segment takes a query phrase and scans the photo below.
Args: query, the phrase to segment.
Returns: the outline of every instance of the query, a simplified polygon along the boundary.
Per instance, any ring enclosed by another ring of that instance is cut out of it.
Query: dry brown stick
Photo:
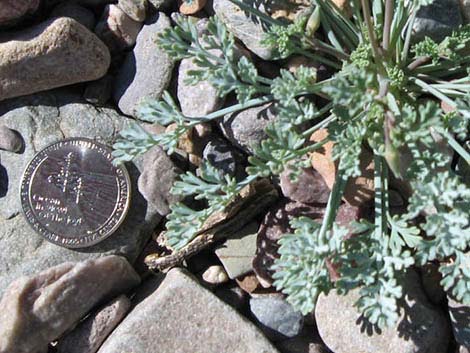
[[[156,254],[151,254],[146,257],[145,262],[150,270],[162,271],[181,264],[184,260],[194,255],[218,240],[228,237],[241,228],[277,199],[278,195],[273,186],[266,180],[260,180],[242,190],[239,197],[230,204],[224,212],[206,221],[207,227],[193,240],[183,248],[169,255],[163,256]]]

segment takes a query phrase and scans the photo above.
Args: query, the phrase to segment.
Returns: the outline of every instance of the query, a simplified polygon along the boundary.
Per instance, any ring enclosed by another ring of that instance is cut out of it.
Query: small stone
[[[180,13],[184,14],[185,15],[191,15],[195,14],[201,10],[203,9],[206,4],[207,0],[179,0],[180,4],[179,9]]]
[[[139,284],[140,278],[124,258],[117,256],[109,256],[95,260],[91,260],[79,263],[65,263],[42,272],[33,277],[22,277],[11,284],[4,294],[0,304],[0,352],[5,353],[15,352],[22,353],[34,352],[43,349],[52,341],[56,339],[82,318],[98,303],[122,293]]]
[[[11,152],[18,152],[24,147],[24,143],[19,133],[3,125],[0,125],[0,150],[3,150]]]
[[[460,10],[460,0],[435,0],[429,5],[421,7],[418,11],[413,27],[413,41],[417,42],[424,39],[425,37],[429,37],[438,42],[439,42],[449,35],[462,24],[462,16]]]
[[[470,350],[470,306],[461,304],[448,295],[448,307],[451,324],[455,339],[457,343],[461,346],[461,350]]]
[[[171,27],[169,19],[164,13],[157,13],[142,29],[137,37],[136,45],[133,52],[128,53],[124,62],[116,78],[114,97],[122,112],[128,115],[134,116],[138,107],[144,99],[159,99],[170,82],[173,68],[174,62],[166,53],[155,44],[158,35],[166,29]]]
[[[405,300],[402,302],[403,306],[400,310],[400,317],[395,327],[383,329],[380,334],[373,331],[372,327],[363,321],[360,314],[354,304],[359,298],[359,289],[351,291],[346,295],[339,295],[333,290],[327,295],[321,294],[316,305],[315,314],[317,326],[321,337],[330,350],[336,353],[350,353],[351,351],[365,353],[409,353],[432,352],[447,352],[449,340],[449,323],[438,307],[433,307],[428,301],[421,288],[418,274],[410,270],[402,283]]]
[[[234,177],[238,180],[242,179],[246,174],[244,168],[246,159],[243,154],[224,140],[219,138],[214,138],[208,142],[203,151],[203,160],[209,163],[224,174]]]
[[[106,338],[123,319],[131,307],[131,301],[125,295],[121,295],[92,314],[69,333],[60,339],[56,348],[58,353],[96,353]]]
[[[269,104],[247,109],[240,112],[231,114],[224,117],[222,122],[220,123],[220,127],[226,138],[234,145],[247,153],[252,154],[254,146],[258,145],[267,137],[265,131],[264,131],[268,124],[272,122],[275,118],[273,105]]]
[[[211,353],[244,353],[251,352],[274,353],[278,352],[256,327],[234,309],[223,302],[210,292],[204,288],[185,271],[178,269],[171,269],[158,288],[136,306],[133,310],[112,333],[100,349],[99,353],[133,352],[141,353],[167,352],[190,353],[198,352]]]
[[[470,21],[470,0],[460,0],[460,5],[462,16],[463,16],[464,24],[468,24]]]
[[[436,264],[430,263],[420,268],[421,281],[423,286],[423,289],[428,298],[433,304],[438,305],[442,304],[446,297],[446,293],[440,283],[442,279],[442,275],[440,273]]]
[[[145,21],[147,8],[147,0],[119,0],[117,6],[128,16],[135,21],[140,22]]]
[[[142,27],[142,23],[134,20],[125,13],[122,9],[115,5],[111,4],[106,6],[101,19],[95,28],[95,32],[100,39],[105,43],[112,52],[118,52],[133,46]]]
[[[227,274],[222,266],[218,265],[214,265],[214,266],[209,267],[202,275],[203,280],[209,284],[216,285],[222,284],[227,282],[229,279]]]
[[[303,168],[296,181],[292,181],[290,177],[291,169],[287,168],[280,176],[280,183],[283,195],[291,200],[309,204],[326,204],[328,201],[330,190],[319,172],[312,168]]]
[[[90,10],[84,7],[74,3],[61,3],[52,10],[50,17],[55,18],[66,17],[71,18],[78,22],[87,28],[92,31],[95,26],[95,17],[94,13]]]
[[[236,281],[239,287],[246,292],[250,294],[256,291],[260,286],[260,282],[255,274],[250,273],[242,277],[237,278]]]
[[[334,141],[329,141],[324,144],[322,148],[318,150],[311,153],[310,158],[312,163],[312,167],[322,176],[325,182],[330,190],[332,189],[335,181],[337,169],[337,163],[333,159],[333,151]],[[310,136],[310,141],[314,143],[320,142],[328,137],[328,133],[327,129],[319,129]]]
[[[84,99],[88,102],[94,105],[101,106],[105,105],[109,100],[111,98],[114,81],[114,77],[110,75],[107,75],[102,78],[96,81],[91,82],[87,84],[84,94]]]
[[[35,12],[38,8],[40,4],[40,0],[2,0],[0,8],[0,26],[2,26],[14,24],[23,17],[27,15]]]
[[[299,334],[303,327],[303,315],[298,311],[294,310],[291,304],[288,303],[283,299],[276,296],[264,295],[259,297],[250,299],[250,309],[265,334],[270,338],[275,341],[293,337]]]
[[[181,197],[174,195],[170,192],[172,186],[181,172],[175,165],[162,148],[158,146],[155,146],[143,155],[143,170],[139,178],[138,183],[139,190],[146,200],[153,205],[162,216],[164,216],[170,213],[170,205],[180,201]]]
[[[4,42],[0,43],[0,100],[29,94],[71,84],[95,80],[103,76],[106,72],[110,64],[110,54],[105,45],[92,33],[82,25],[70,18],[62,17],[38,25],[20,33],[9,34]]]
[[[166,9],[170,7],[173,4],[174,0],[148,0],[148,1],[152,6],[154,9],[158,10],[162,9]]]
[[[214,11],[221,21],[225,23],[229,30],[250,50],[264,60],[270,60],[273,56],[273,48],[269,47],[262,43],[265,36],[265,30],[261,22],[257,20],[254,16],[251,16],[229,0],[214,0],[213,5]],[[265,12],[263,4],[260,4],[258,10]]]
[[[228,239],[219,247],[214,251],[222,263],[230,278],[233,279],[248,273],[252,270],[252,262],[256,252],[256,242],[258,227],[257,223],[251,222],[239,231],[238,230],[237,235]]]

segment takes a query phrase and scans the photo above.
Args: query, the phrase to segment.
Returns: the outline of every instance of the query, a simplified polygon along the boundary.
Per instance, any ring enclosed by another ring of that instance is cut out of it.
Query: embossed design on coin
[[[130,180],[127,171],[124,167],[115,167],[112,163],[111,149],[92,140],[81,138],[73,138],[60,141],[51,145],[38,153],[28,165],[22,178],[20,195],[25,217],[31,225],[37,232],[48,240],[58,245],[70,248],[77,248],[91,246],[103,240],[112,234],[123,221],[129,206],[130,196]]]

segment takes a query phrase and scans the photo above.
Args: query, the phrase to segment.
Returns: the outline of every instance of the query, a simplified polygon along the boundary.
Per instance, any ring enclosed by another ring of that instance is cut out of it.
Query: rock
[[[470,353],[470,348],[468,347],[460,346],[456,348],[459,350],[455,352],[462,353]]]
[[[364,322],[357,310],[353,305],[358,300],[359,296],[357,289],[344,296],[340,296],[334,290],[326,296],[321,294],[316,305],[315,315],[319,333],[326,345],[335,353],[350,353],[352,346],[355,352],[372,353],[404,352],[408,353],[419,352],[446,352],[449,340],[449,324],[439,308],[432,306],[425,296],[420,285],[419,277],[416,272],[409,271],[403,285],[406,299],[402,303],[401,313],[399,321],[395,327],[382,330],[380,334],[372,332],[372,328]]]
[[[270,60],[273,56],[273,48],[269,47],[262,43],[265,33],[262,23],[253,16],[247,15],[247,13],[228,0],[213,0],[213,7],[216,14],[220,19],[237,38],[250,50],[264,60]],[[261,3],[257,10],[265,12],[263,3]]]
[[[460,0],[460,6],[463,19],[464,20],[464,24],[468,24],[470,21],[470,0]]]
[[[114,331],[100,349],[99,353],[133,352],[144,353],[152,353],[156,351],[186,353],[202,352],[207,353],[244,353],[248,352],[273,353],[278,352],[255,326],[218,298],[200,285],[184,271],[179,269],[171,269],[157,290],[137,305],[134,309]]]
[[[299,335],[292,338],[287,339],[281,342],[277,343],[277,348],[283,353],[331,353],[321,340],[317,331],[315,327],[305,325],[302,331]]]
[[[2,324],[0,328],[0,352],[5,353],[13,352],[28,353],[47,347],[48,343],[56,339],[88,313],[97,303],[126,291],[140,283],[140,279],[131,266],[124,258],[117,256],[110,256],[99,259],[86,261],[76,264],[68,262],[46,270],[32,277],[21,277],[10,285],[6,291],[0,303],[0,317]]]
[[[128,16],[135,21],[141,22],[145,21],[147,8],[147,0],[119,0],[117,6]]]
[[[345,0],[332,0],[333,3],[345,14],[349,17],[353,16],[352,15],[352,11],[350,6],[349,1]]]
[[[249,294],[251,294],[257,290],[260,286],[260,282],[255,274],[251,273],[247,274],[247,275],[237,278],[236,281],[239,287],[244,291]]]
[[[234,279],[247,273],[252,271],[252,262],[256,252],[256,242],[258,227],[257,223],[252,222],[236,233],[238,236],[229,238],[219,247],[214,251],[222,263],[230,278]]]
[[[334,141],[328,141],[323,145],[322,149],[317,150],[310,153],[310,157],[312,164],[313,169],[317,171],[323,178],[325,182],[330,190],[332,189],[335,181],[337,169],[337,163],[333,159],[333,153]],[[321,141],[328,137],[328,133],[327,129],[320,129],[314,132],[310,138],[310,142],[316,143]]]
[[[194,85],[188,84],[187,81],[189,77],[188,72],[199,68],[195,63],[193,59],[182,59],[179,68],[177,94],[180,104],[182,113],[189,117],[200,117],[211,113],[222,107],[224,100],[217,95],[217,91],[208,81],[202,81]],[[209,50],[212,54],[220,56],[220,52],[216,50]]]
[[[290,233],[294,230],[290,226],[290,221],[294,218],[302,216],[308,217],[321,223],[324,213],[324,206],[320,206],[308,205],[296,202],[289,202],[283,201],[274,206],[266,215],[258,231],[256,256],[253,261],[253,269],[264,288],[271,287],[273,282],[272,277],[273,272],[271,268],[275,260],[279,257],[278,252],[279,247],[278,240],[285,234]],[[363,210],[345,203],[340,206],[336,219],[339,224],[346,226],[353,220],[359,220],[363,215]]]
[[[293,337],[299,334],[303,326],[303,315],[298,311],[294,310],[291,304],[287,303],[284,299],[275,296],[266,295],[259,297],[250,299],[250,309],[265,334],[273,340],[279,340]]]
[[[162,13],[158,13],[151,21],[143,27],[137,38],[136,45],[133,52],[128,54],[117,76],[115,85],[114,97],[122,112],[128,115],[135,115],[135,110],[144,99],[148,98],[155,99],[159,99],[169,83],[171,78],[174,61],[163,50],[158,48],[155,42],[159,34],[165,29],[170,27],[170,22],[168,17]]]
[[[207,270],[206,269],[202,275],[203,280],[207,283],[209,284],[216,285],[222,284],[228,281],[230,279],[229,278],[223,267],[218,265],[210,266]]]
[[[85,100],[89,103],[94,105],[103,106],[111,98],[114,81],[114,77],[110,75],[107,75],[102,78],[96,81],[90,82],[86,87],[83,95]]]
[[[169,206],[181,200],[180,196],[173,195],[170,191],[174,183],[181,172],[175,165],[162,148],[158,146],[155,146],[143,155],[143,169],[138,181],[139,190],[146,200],[153,205],[162,216],[168,215],[171,211]]]
[[[207,0],[179,0],[180,5],[179,6],[179,11],[184,15],[191,15],[195,14],[201,10],[203,9],[206,4]]]
[[[445,291],[441,285],[442,276],[438,270],[438,265],[431,263],[429,263],[419,269],[420,270],[421,280],[424,292],[432,303],[436,305],[442,304],[446,297]]]
[[[105,45],[92,33],[82,25],[70,18],[63,17],[43,23],[20,33],[8,34],[0,44],[0,100],[82,82],[95,80],[105,75],[110,63],[110,54]]]
[[[429,37],[438,42],[444,39],[444,37],[449,35],[462,24],[462,16],[460,10],[460,0],[435,0],[429,5],[421,7],[418,11],[413,27],[413,41],[417,42],[427,37]]]
[[[2,0],[0,8],[0,26],[4,26],[14,24],[23,17],[30,14],[34,13],[38,8],[40,4],[40,0]]]
[[[326,204],[328,201],[330,190],[321,175],[313,168],[304,168],[296,181],[292,181],[290,177],[291,171],[290,169],[286,169],[280,176],[280,184],[284,196],[294,201],[309,204]]]
[[[224,117],[220,124],[220,127],[226,138],[234,145],[247,153],[252,154],[253,152],[253,146],[258,145],[267,137],[264,130],[268,124],[274,120],[275,118],[273,105],[269,104],[247,109],[240,112],[231,114]]]
[[[90,10],[84,7],[77,4],[64,2],[55,7],[52,11],[50,17],[53,18],[67,17],[73,19],[87,28],[92,31],[95,26],[95,17],[94,13]]]
[[[112,145],[121,129],[128,123],[128,119],[109,108],[97,108],[83,102],[79,95],[62,91],[37,94],[0,103],[0,122],[20,133],[24,140],[24,150],[21,155],[0,151],[0,157],[3,171],[0,175],[0,184],[5,185],[5,192],[0,195],[0,295],[13,280],[24,275],[31,275],[40,271],[67,261],[77,262],[112,254],[124,255],[130,262],[134,262],[152,233],[160,218],[153,206],[148,204],[137,189],[137,182],[141,160],[136,161],[138,168],[132,163],[127,165],[131,176],[132,184],[131,206],[125,221],[114,234],[102,242],[84,250],[78,251],[57,246],[45,240],[34,232],[22,215],[21,206],[18,194],[21,177],[27,164],[39,150],[64,138],[81,136],[94,139],[107,145]]]
[[[243,154],[224,140],[219,138],[214,138],[208,142],[203,151],[203,160],[209,163],[224,174],[234,177],[238,180],[242,179],[246,174],[244,169],[245,163],[245,158]]]
[[[92,314],[69,333],[60,339],[57,346],[57,353],[96,353],[103,342],[125,316],[131,307],[131,301],[125,295],[121,295]]]
[[[169,7],[173,4],[174,1],[172,0],[148,0],[148,1],[152,6],[155,10],[165,9]]]
[[[21,135],[17,132],[3,125],[0,125],[0,150],[3,150],[11,152],[19,152],[23,147],[23,141]]]
[[[449,313],[452,329],[456,341],[461,347],[461,351],[462,349],[465,353],[465,349],[470,350],[470,306],[461,304],[448,295],[448,303]]]
[[[112,4],[106,6],[101,19],[95,28],[95,32],[100,39],[105,43],[112,52],[118,52],[131,47],[135,44],[138,35],[142,27],[142,23],[134,20],[130,17],[122,10],[117,6]]]

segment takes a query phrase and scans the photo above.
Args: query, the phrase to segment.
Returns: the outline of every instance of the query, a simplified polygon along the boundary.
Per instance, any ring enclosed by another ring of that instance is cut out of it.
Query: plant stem
[[[449,105],[454,108],[456,108],[456,103],[444,94],[437,89],[433,88],[432,86],[421,80],[417,78],[411,77],[410,80],[420,87],[425,91],[433,95],[437,98],[443,101]]]
[[[383,38],[382,45],[383,49],[387,52],[389,48],[391,33],[391,27],[393,18],[394,8],[393,10],[394,1],[392,0],[386,0],[385,5],[385,16],[384,21]]]
[[[470,153],[465,150],[455,139],[449,132],[441,128],[434,128],[437,132],[446,138],[449,144],[466,162],[466,163],[470,165]]]
[[[415,69],[424,64],[429,62],[431,59],[431,57],[427,56],[423,56],[416,58],[414,61],[407,66],[407,69],[411,71],[415,70]]]
[[[370,41],[372,48],[374,60],[378,68],[380,73],[384,76],[386,76],[386,72],[385,68],[384,68],[376,38],[372,21],[371,20],[371,15],[369,5],[369,0],[361,0],[364,18],[367,26]]]
[[[411,43],[411,38],[412,30],[417,13],[418,8],[417,6],[417,2],[418,1],[414,0],[413,5],[412,14],[408,25],[403,49],[401,59],[402,62],[406,62],[406,61]]]

